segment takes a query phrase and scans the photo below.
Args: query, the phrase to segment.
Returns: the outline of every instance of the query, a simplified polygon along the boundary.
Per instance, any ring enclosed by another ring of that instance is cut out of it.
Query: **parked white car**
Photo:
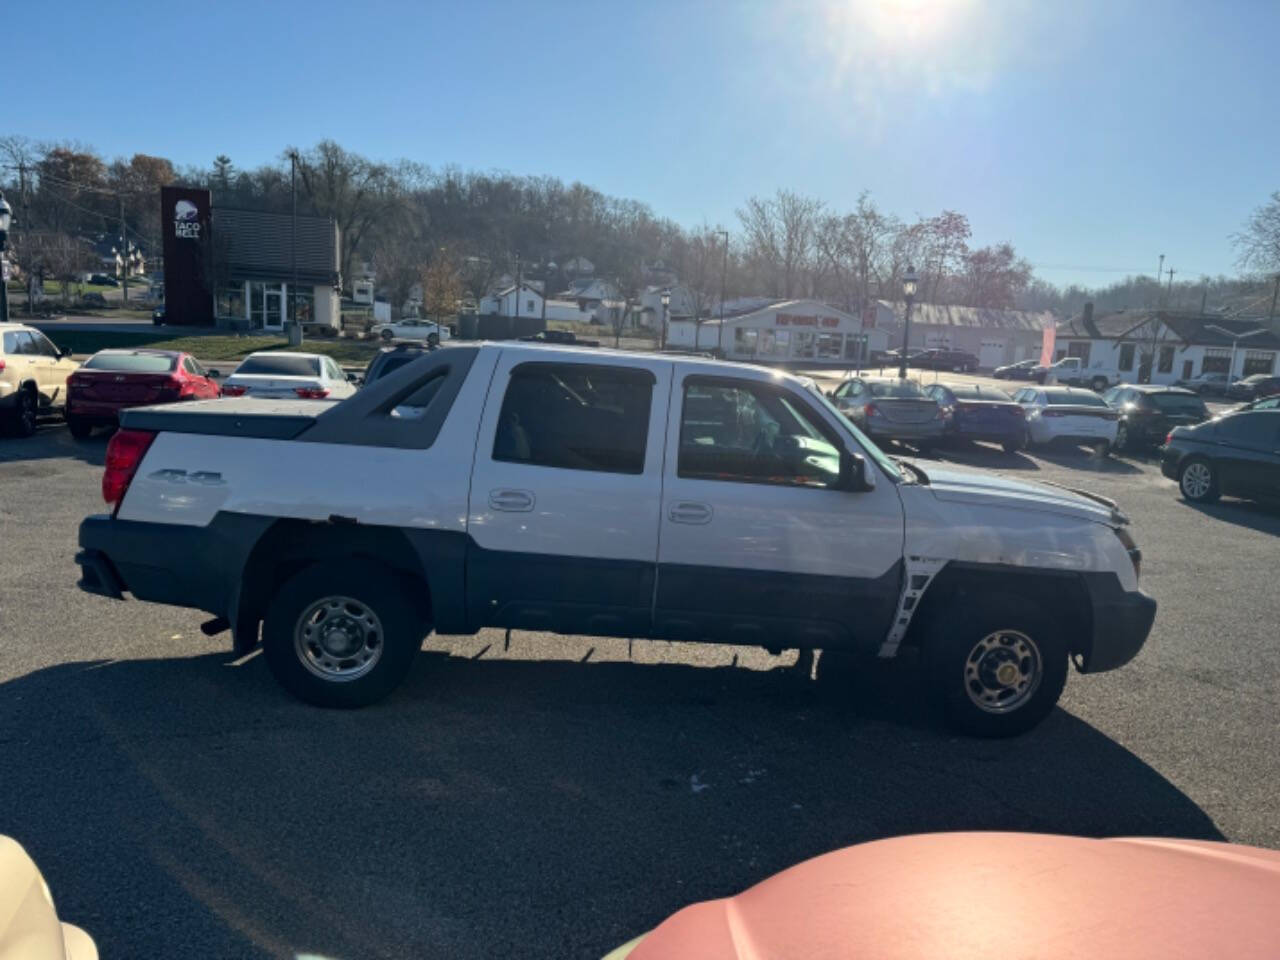
[[[370,328],[370,332],[385,341],[402,340],[418,340],[430,343],[438,343],[450,339],[450,331],[447,327],[428,320],[415,318],[405,318],[389,323],[376,324]]]
[[[1016,392],[1012,398],[1025,409],[1029,444],[1042,445],[1057,441],[1069,441],[1094,445],[1103,444],[1108,451],[1115,441],[1120,414],[1099,395],[1091,390],[1083,388],[1049,386],[1040,388],[1024,388]]]
[[[466,634],[489,626],[575,634],[823,650],[823,654],[890,658],[910,647],[931,667],[926,691],[959,729],[989,737],[1029,730],[1054,708],[1072,662],[1085,674],[1120,667],[1138,654],[1152,625],[1157,603],[1138,589],[1140,557],[1121,511],[1104,497],[1056,486],[887,457],[820,394],[779,371],[694,358],[529,344],[460,345],[427,353],[340,403],[292,404],[230,399],[127,411],[107,453],[103,492],[114,512],[87,518],[80,527],[81,588],[96,593],[194,607],[212,615],[205,632],[232,631],[233,648],[248,653],[261,640],[267,665],[283,686],[309,703],[356,708],[383,698],[404,679],[427,633]]]
[[[250,396],[271,399],[342,399],[356,393],[354,375],[349,378],[331,357],[317,354],[275,351],[262,351],[248,355],[224,383],[222,389],[223,395],[229,397]]]

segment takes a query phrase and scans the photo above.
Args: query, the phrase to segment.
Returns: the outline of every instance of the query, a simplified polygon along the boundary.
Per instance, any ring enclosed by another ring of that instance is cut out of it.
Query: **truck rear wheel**
[[[936,619],[927,642],[934,696],[941,703],[948,724],[958,731],[978,737],[994,738],[1014,736],[1032,729],[1052,711],[1065,685],[1068,661],[1065,643],[1049,618],[1032,603],[1013,595],[992,595],[976,600],[976,605],[955,615]]]
[[[282,585],[270,605],[263,626],[263,652],[270,671],[281,685],[300,700],[319,706],[345,708],[363,707],[383,699],[403,681],[429,627],[406,599],[394,574],[367,564],[362,570],[318,564],[304,569]]]

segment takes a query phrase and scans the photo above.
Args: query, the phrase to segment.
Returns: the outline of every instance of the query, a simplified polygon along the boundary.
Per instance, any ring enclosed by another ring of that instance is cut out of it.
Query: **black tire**
[[[262,634],[264,657],[275,679],[295,697],[321,707],[356,708],[370,705],[386,697],[403,681],[430,628],[408,599],[410,594],[394,574],[373,564],[318,564],[302,570],[279,588],[267,611]],[[374,625],[354,657],[326,653],[320,647],[320,635],[311,644],[294,636],[306,626],[300,622],[309,609],[328,599],[353,601],[334,608],[337,612],[317,614],[339,618],[345,627],[354,619],[363,620],[365,614],[372,614]],[[328,679],[315,671],[324,669],[320,664],[310,667],[301,649],[309,646],[314,652],[310,660],[335,658],[335,670],[350,662],[349,679],[338,679],[332,670]],[[357,662],[361,654],[371,654],[372,666],[364,667]],[[363,668],[367,672],[350,674]]]
[[[427,343],[430,348],[434,349],[439,346],[440,340],[439,334],[435,333],[430,333],[427,338]]]
[[[1104,377],[1096,377],[1091,381],[1090,388],[1096,392],[1100,392],[1104,390],[1108,387],[1108,380]]]
[[[972,736],[990,738],[1017,736],[1035,727],[1053,710],[1065,686],[1068,663],[1067,647],[1052,618],[1032,602],[1014,595],[993,594],[960,603],[958,612],[933,619],[926,642],[932,692],[951,728]],[[1008,663],[1016,664],[1019,674],[1005,686],[997,674]]]
[[[1184,498],[1193,503],[1211,503],[1217,501],[1220,496],[1217,472],[1212,463],[1201,457],[1189,457],[1179,466],[1178,475],[1179,490]],[[1207,476],[1207,485],[1196,481]]]
[[[72,416],[67,416],[66,420],[68,429],[73,438],[80,440],[87,439],[92,434],[93,428],[92,423],[81,418]]]
[[[1131,440],[1126,422],[1121,420],[1117,426],[1116,438],[1112,444],[1112,449],[1119,453],[1129,448]]]
[[[18,438],[29,438],[35,434],[37,426],[37,415],[38,407],[35,391],[29,388],[22,388],[18,394],[10,418],[9,424],[11,432]]]
[[[1022,451],[1027,445],[1027,438],[1025,435],[1019,439],[1006,441],[1001,444],[1003,451],[1007,454],[1013,454]]]
[[[391,342],[394,338],[394,332],[390,329],[384,329],[378,334],[383,341]]]

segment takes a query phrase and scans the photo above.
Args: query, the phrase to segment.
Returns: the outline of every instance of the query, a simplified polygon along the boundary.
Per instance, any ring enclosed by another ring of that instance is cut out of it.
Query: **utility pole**
[[[120,235],[121,249],[120,253],[122,266],[122,294],[123,302],[127,305],[129,298],[128,278],[129,274],[129,255],[125,215],[124,198],[121,194],[118,198],[120,214]]]
[[[1268,316],[1269,321],[1275,319],[1277,303],[1277,296],[1280,296],[1280,274],[1276,274],[1272,300]]]
[[[1159,287],[1161,277],[1163,276],[1163,263],[1166,255],[1162,253],[1159,256],[1159,265],[1157,275],[1157,308],[1160,304]]]
[[[718,337],[718,351],[723,357],[723,332],[727,270],[727,257],[729,241],[729,235],[727,230],[722,230],[717,233],[724,237],[724,244],[722,264],[722,278],[720,294],[720,311]],[[695,353],[701,346],[695,342]]]
[[[1168,272],[1168,285],[1165,299],[1166,303],[1166,307],[1171,307],[1171,289],[1174,275],[1176,271],[1172,267]]]
[[[1205,315],[1207,300],[1207,291],[1208,277],[1203,277],[1202,296],[1200,311],[1201,318]]]
[[[296,309],[298,290],[297,239],[297,200],[296,181],[297,153],[294,149],[290,152],[291,168],[291,202],[292,206],[291,227],[291,257],[292,277],[288,300],[289,323],[290,327],[289,340],[290,344],[302,344],[302,330],[297,326]]]
[[[28,217],[28,202],[25,171],[25,162],[20,160],[18,164],[21,217],[19,225],[22,231],[23,244],[19,245],[24,254],[27,255],[26,270],[27,312],[30,316],[34,314],[34,285],[36,274],[25,243],[30,238],[30,231]]]
[[[514,293],[515,303],[515,312],[514,316],[516,321],[513,325],[512,332],[513,337],[518,335],[518,321],[520,317],[520,301],[522,282],[522,271],[520,255],[517,251],[515,256],[516,266],[516,280]]]

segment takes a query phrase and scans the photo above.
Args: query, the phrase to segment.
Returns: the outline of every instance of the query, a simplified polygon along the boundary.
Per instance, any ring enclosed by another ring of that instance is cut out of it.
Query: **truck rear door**
[[[543,362],[530,350],[505,350],[498,360],[478,433],[468,512],[467,604],[471,623],[598,635],[641,636],[649,634],[657,558],[662,465],[672,364],[651,358],[612,358],[606,363],[552,354]]]

